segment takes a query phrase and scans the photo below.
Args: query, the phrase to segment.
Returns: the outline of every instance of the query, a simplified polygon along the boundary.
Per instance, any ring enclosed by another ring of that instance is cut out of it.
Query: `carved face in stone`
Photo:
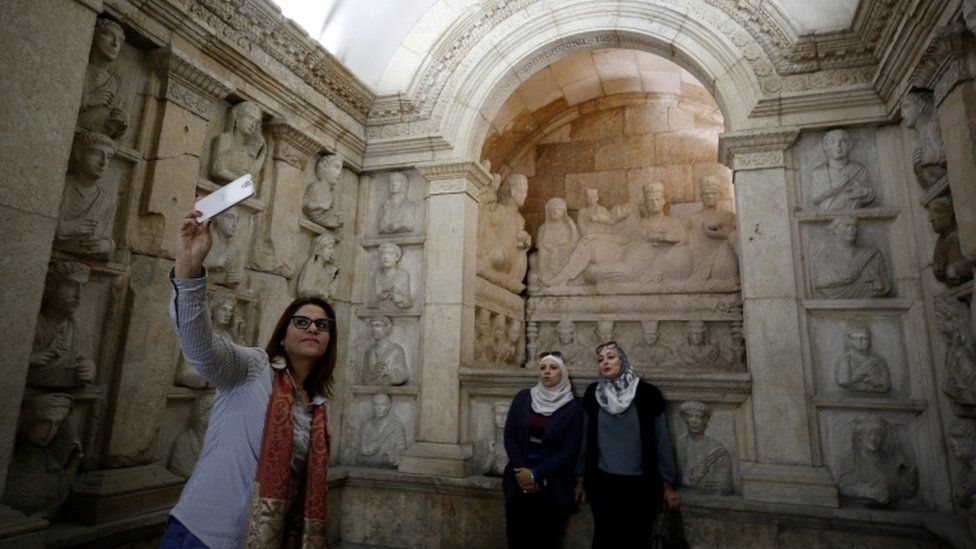
[[[389,413],[392,407],[392,403],[390,398],[388,395],[380,393],[373,396],[373,409],[374,417],[380,419],[386,417]]]
[[[614,327],[612,321],[601,321],[597,323],[597,336],[601,343],[608,342],[614,340]]]
[[[856,240],[858,228],[858,223],[856,219],[851,217],[841,217],[831,223],[831,230],[833,234],[837,236],[841,240],[853,244]]]
[[[81,146],[75,157],[77,170],[87,179],[93,180],[102,177],[114,152],[112,148],[97,144],[86,144]]]
[[[575,325],[570,322],[565,324],[562,323],[558,324],[556,329],[558,338],[560,344],[567,345],[574,342],[576,331]]]
[[[492,330],[495,341],[501,341],[505,338],[507,329],[507,322],[505,317],[501,315],[498,315],[494,317]]]
[[[390,193],[396,195],[403,194],[406,192],[408,184],[408,179],[404,174],[397,172],[390,175]]]
[[[510,405],[506,402],[497,402],[494,407],[494,423],[496,428],[503,429],[505,426]]]
[[[259,135],[261,127],[261,112],[259,108],[256,104],[248,102],[244,102],[234,106],[232,110],[232,114],[234,121],[234,127],[237,132],[246,138],[250,139]]]
[[[966,25],[970,32],[976,34],[976,0],[963,0],[962,9],[963,17]]]
[[[318,259],[322,263],[327,263],[334,260],[336,243],[334,238],[326,234],[317,238],[314,252]]]
[[[390,243],[384,243],[379,249],[381,267],[388,269],[395,268],[402,255],[402,250],[398,245]]]
[[[554,221],[561,221],[567,214],[567,207],[565,201],[562,199],[557,197],[549,200],[546,204],[545,210],[547,220]]]
[[[53,284],[45,295],[45,306],[57,315],[67,317],[73,315],[81,303],[81,296],[82,288],[84,283],[75,278],[62,278]]]
[[[658,322],[642,322],[641,326],[642,330],[642,338],[645,343],[652,345],[656,343],[658,339]]]
[[[390,319],[383,317],[373,318],[369,323],[370,331],[370,337],[377,341],[384,339],[389,336],[392,325]]]
[[[851,349],[863,352],[867,352],[871,346],[871,335],[868,330],[860,329],[856,329],[849,332],[847,336],[848,344]]]
[[[336,155],[326,155],[320,159],[316,164],[316,176],[321,180],[332,182],[337,182],[341,174],[342,166],[342,161],[340,157]]]
[[[834,130],[827,133],[822,140],[822,147],[825,154],[830,160],[846,160],[851,152],[852,144],[849,134],[843,130]]]
[[[516,320],[512,320],[508,326],[507,333],[507,337],[509,341],[514,343],[518,341],[521,335],[521,323]]]
[[[872,426],[864,429],[860,432],[860,435],[863,446],[872,452],[877,452],[882,450],[886,437],[886,431],[884,428],[877,426]]]
[[[930,202],[928,209],[928,217],[933,230],[937,233],[941,234],[952,229],[955,225],[954,213],[952,203],[947,199],[937,199]]]
[[[666,202],[663,187],[662,185],[652,183],[644,186],[643,190],[645,206],[650,213],[655,214],[663,213]]]
[[[713,207],[717,206],[721,196],[720,188],[716,179],[712,177],[707,177],[702,180],[700,192],[702,204],[706,207]]]
[[[228,296],[228,297],[217,298],[211,311],[213,323],[219,326],[226,326],[230,324],[232,320],[234,311],[234,300]]]
[[[61,424],[65,419],[70,411],[72,401],[69,396],[62,394],[47,394],[33,397],[27,397],[21,412],[21,422],[19,428],[19,433],[22,440],[34,446],[43,448],[50,444],[56,435]]]
[[[235,236],[237,230],[239,215],[235,209],[230,209],[220,214],[214,218],[214,227],[224,236],[228,238]]]
[[[689,343],[693,345],[705,345],[707,338],[707,326],[701,322],[690,322],[687,329],[687,335]]]
[[[477,315],[476,319],[476,323],[477,333],[482,334],[486,333],[490,330],[491,318],[491,312],[485,309],[479,309]]]
[[[963,420],[958,420],[951,429],[948,438],[948,444],[953,454],[956,458],[966,462],[976,459],[976,429],[971,421]]]
[[[111,62],[117,57],[124,42],[125,38],[123,30],[116,24],[107,20],[101,20],[96,26],[96,30],[93,42],[93,52],[106,61]]]
[[[598,189],[588,188],[586,191],[586,201],[589,206],[592,207],[597,205],[599,201],[599,193]]]
[[[700,435],[706,430],[708,421],[706,413],[700,410],[692,410],[681,414],[687,426],[689,432],[693,434]]]
[[[619,374],[622,367],[622,362],[618,351],[612,346],[608,346],[600,349],[597,356],[600,373],[604,378],[611,379],[615,378]]]
[[[550,389],[556,386],[562,379],[563,375],[558,363],[550,357],[546,357],[541,360],[539,364],[539,382],[546,388]]]
[[[513,201],[517,207],[523,206],[527,197],[528,189],[528,185],[526,177],[518,174],[515,174],[509,177],[509,183],[510,191]]]

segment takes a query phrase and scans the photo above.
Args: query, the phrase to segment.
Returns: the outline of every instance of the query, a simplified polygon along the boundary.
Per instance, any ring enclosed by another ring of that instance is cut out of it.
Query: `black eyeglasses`
[[[540,352],[539,357],[540,359],[545,357],[548,356],[562,357],[562,353],[559,351],[545,351],[541,353]]]
[[[291,318],[291,323],[297,328],[301,330],[305,330],[313,323],[319,331],[327,331],[334,320],[327,318],[322,318],[313,320],[307,316],[296,315]]]

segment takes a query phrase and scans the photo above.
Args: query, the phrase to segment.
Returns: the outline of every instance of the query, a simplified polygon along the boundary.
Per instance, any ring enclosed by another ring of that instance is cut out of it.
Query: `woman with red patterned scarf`
[[[328,303],[315,297],[295,300],[283,312],[265,349],[240,346],[212,331],[206,300],[207,279],[203,264],[212,244],[209,221],[197,223],[198,211],[185,214],[175,246],[175,267],[170,279],[175,292],[169,308],[185,359],[217,390],[201,455],[166,526],[161,548],[238,547],[260,548],[283,547],[325,547],[327,472],[330,439],[325,401],[331,394],[336,357],[335,313]]]

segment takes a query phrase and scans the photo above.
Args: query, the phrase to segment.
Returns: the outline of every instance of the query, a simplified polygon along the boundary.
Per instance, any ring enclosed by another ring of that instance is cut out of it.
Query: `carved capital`
[[[787,151],[796,141],[799,135],[799,129],[752,130],[737,132],[727,132],[719,135],[719,158],[721,163],[734,170],[749,170],[784,167],[787,163],[788,159]]]
[[[151,55],[151,61],[161,80],[160,93],[162,97],[183,107],[204,119],[209,121],[211,108],[214,101],[226,97],[234,88],[199,66],[188,57],[177,50],[168,47],[155,50]]]
[[[285,119],[276,117],[268,126],[274,138],[274,143],[273,157],[277,160],[282,160],[301,170],[305,167],[306,162],[310,156],[325,148],[316,139],[294,126]]]
[[[976,48],[976,40],[960,21],[937,29],[937,33],[911,78],[911,82],[914,87],[933,90],[935,102],[937,106],[947,97],[956,86],[974,78],[976,60],[973,53]]]
[[[491,185],[491,176],[480,164],[473,162],[460,162],[456,163],[417,166],[417,169],[428,183],[428,195],[465,193],[477,200],[481,190],[486,187]]]

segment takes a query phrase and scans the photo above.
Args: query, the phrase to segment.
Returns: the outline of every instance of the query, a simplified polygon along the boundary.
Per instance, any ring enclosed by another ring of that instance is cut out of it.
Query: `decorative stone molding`
[[[282,160],[303,171],[309,157],[325,148],[321,143],[283,118],[275,118],[268,126],[275,138],[273,157],[278,160]]]
[[[199,66],[186,55],[170,47],[156,49],[151,55],[151,62],[161,78],[161,94],[165,99],[176,103],[204,119],[209,120],[211,116],[211,108],[214,101],[224,98],[234,90],[233,86],[222,81],[212,74]]]
[[[255,47],[262,50],[302,79],[359,122],[364,122],[368,111],[373,101],[373,94],[365,84],[361,82],[337,59],[292,22],[280,14],[280,9],[268,0],[196,0],[189,4],[189,12],[227,42],[246,52],[250,52]]]
[[[793,146],[799,136],[799,130],[790,128],[781,129],[737,132],[727,132],[719,135],[719,161],[726,166],[735,170],[750,170],[785,167],[789,161],[787,153],[788,149]]]
[[[914,87],[933,90],[936,107],[940,104],[958,84],[975,78],[968,58],[974,48],[974,38],[961,21],[938,29],[935,38],[928,48],[922,60],[911,77],[911,82]]]
[[[443,194],[467,193],[477,200],[481,190],[490,185],[492,181],[490,174],[480,164],[472,162],[459,162],[455,163],[417,166],[417,169],[428,183],[428,194],[432,195]]]

